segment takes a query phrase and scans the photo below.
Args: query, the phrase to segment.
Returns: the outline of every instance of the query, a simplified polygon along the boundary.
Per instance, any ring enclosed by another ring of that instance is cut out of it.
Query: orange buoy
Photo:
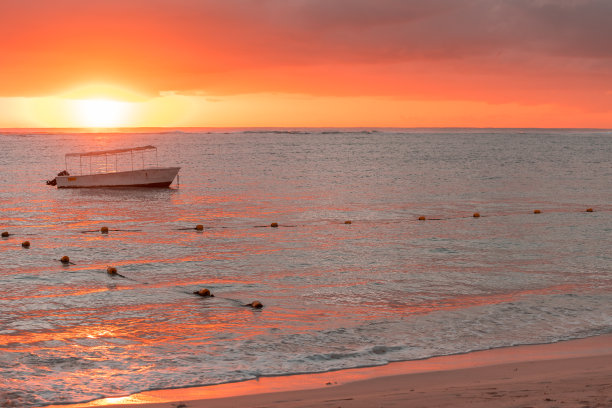
[[[117,275],[117,269],[115,267],[109,266],[107,268],[107,273],[110,275]]]
[[[213,297],[215,296],[211,293],[209,289],[204,288],[197,291],[194,291],[193,293],[203,297]]]
[[[66,264],[70,263],[70,258],[67,256],[61,256],[63,257],[59,260],[64,264]]]
[[[539,214],[542,212],[538,209],[537,209],[532,212],[535,214]]]
[[[352,221],[348,220],[343,223],[345,224],[352,224]]]
[[[245,305],[246,306],[256,309],[260,309],[264,307],[263,306],[261,302],[257,301],[254,301],[250,303]]]
[[[100,228],[100,232],[103,234],[108,234],[109,230],[108,227],[104,226]]]
[[[27,248],[31,247],[30,246],[30,242],[26,240],[27,241],[22,242],[22,247]]]
[[[199,224],[197,225],[196,225],[195,229],[198,231],[202,231],[203,229],[203,225]]]
[[[1,236],[4,237],[8,237],[10,234],[6,231],[5,231],[1,233]]]
[[[480,217],[480,213],[477,212],[473,214],[474,219],[475,218],[479,218]]]
[[[593,208],[588,208],[587,207],[586,212],[593,212]]]
[[[279,227],[278,226],[278,223],[274,222],[270,224],[270,227],[275,228]]]
[[[426,217],[425,216],[421,216],[417,219],[421,221],[426,220]]]

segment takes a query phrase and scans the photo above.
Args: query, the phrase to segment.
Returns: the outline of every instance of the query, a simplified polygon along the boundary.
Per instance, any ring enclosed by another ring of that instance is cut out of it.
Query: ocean
[[[11,235],[0,238],[0,404],[24,407],[84,401],[150,390],[241,381],[266,376],[322,372],[516,345],[554,342],[612,333],[612,130],[530,129],[184,129],[127,133],[19,130],[0,131],[0,229]],[[156,145],[160,165],[181,167],[179,182],[166,189],[57,189],[44,183],[64,168],[64,153],[142,146]],[[203,299],[192,292],[206,287],[216,296]],[[255,300],[265,305],[261,310],[243,306]],[[109,276],[106,266],[115,266],[121,276]],[[70,256],[71,265],[59,263],[61,256]],[[111,230],[101,235],[102,225]]]

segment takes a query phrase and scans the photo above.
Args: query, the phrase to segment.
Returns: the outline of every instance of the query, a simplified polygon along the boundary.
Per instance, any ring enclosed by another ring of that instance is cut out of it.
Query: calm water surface
[[[0,404],[28,407],[89,400],[105,396],[119,396],[143,390],[238,381],[260,376],[325,371],[521,344],[554,342],[612,332],[612,164],[612,131],[563,130],[302,130],[289,131],[255,130],[204,131],[122,134],[0,132],[0,229],[12,235],[0,241]],[[64,167],[64,153],[148,145],[158,146],[160,164],[181,166],[180,184],[167,189],[105,189],[59,190],[44,183]],[[191,293],[205,286],[217,296],[205,299]],[[259,299],[266,307],[256,311],[241,305]],[[111,277],[105,272],[110,264],[125,277]],[[57,259],[68,254],[74,265],[64,266]],[[102,225],[112,229],[107,236],[98,232]],[[31,241],[30,250],[20,247],[23,240]],[[201,233],[192,229],[197,223],[205,226]]]

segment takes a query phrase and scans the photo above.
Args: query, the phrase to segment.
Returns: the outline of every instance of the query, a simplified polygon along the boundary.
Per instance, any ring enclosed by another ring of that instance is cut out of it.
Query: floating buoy
[[[587,207],[586,212],[593,212],[593,208],[588,208]]]
[[[348,220],[343,223],[345,224],[352,224],[352,221]]]
[[[70,258],[67,256],[61,256],[63,257],[59,260],[64,264],[66,264],[70,263]]]
[[[480,216],[481,215],[477,212],[473,214],[474,219],[475,218],[479,218]]]
[[[109,230],[108,227],[104,226],[100,228],[100,232],[103,234],[108,234]]]
[[[195,229],[198,231],[202,231],[203,229],[203,225],[199,224],[197,225],[196,225]]]
[[[540,214],[541,212],[541,211],[537,209],[532,212],[535,214]]]
[[[203,297],[213,297],[215,296],[211,293],[209,289],[204,288],[197,291],[194,291],[193,293]]]
[[[270,227],[275,228],[279,227],[278,226],[278,223],[274,222],[270,224]]]
[[[110,275],[117,275],[118,273],[117,274],[117,269],[115,267],[109,266],[107,268],[107,273]]]
[[[6,231],[5,231],[1,233],[1,236],[4,237],[8,237],[10,234]]]
[[[245,306],[250,307],[255,309],[259,309],[263,308],[263,306],[261,302],[258,301],[254,301],[250,303],[243,306]]]
[[[426,217],[425,216],[421,216],[417,219],[421,221],[427,220],[426,219]]]
[[[31,247],[30,246],[30,242],[29,241],[25,241],[21,243],[22,247],[27,248]]]

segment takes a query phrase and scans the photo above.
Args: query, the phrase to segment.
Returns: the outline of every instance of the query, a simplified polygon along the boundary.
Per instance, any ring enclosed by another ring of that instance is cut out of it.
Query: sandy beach
[[[380,367],[345,370],[336,372],[265,378],[246,382],[180,389],[151,391],[120,398],[109,398],[65,407],[133,407],[156,408],[243,407],[355,407],[584,407],[612,407],[612,334],[590,338],[545,345],[520,346],[417,361],[395,363]]]

